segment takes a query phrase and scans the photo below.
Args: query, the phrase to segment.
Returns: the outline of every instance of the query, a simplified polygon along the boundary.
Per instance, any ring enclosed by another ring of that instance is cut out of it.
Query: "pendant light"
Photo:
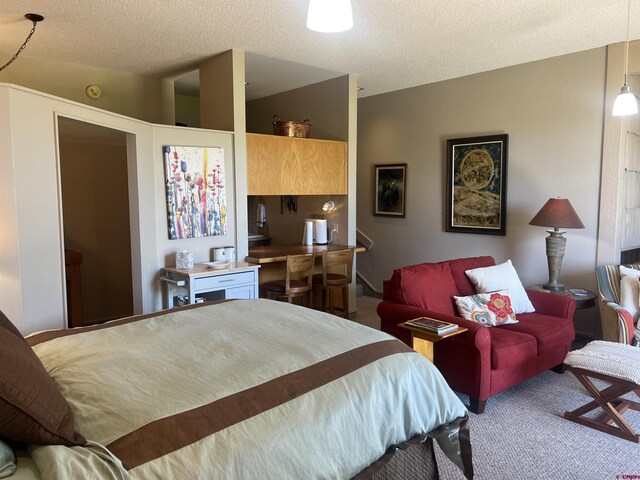
[[[351,2],[350,0],[310,0],[307,19],[307,28],[316,31],[326,33],[333,33],[345,31],[351,29],[353,25]]]
[[[31,39],[36,29],[37,23],[45,19],[40,14],[29,13],[24,15],[25,18],[32,22],[32,27],[26,39],[19,48],[9,61],[0,67],[0,72],[6,68],[15,61],[22,51],[26,48],[27,44]]]
[[[630,8],[631,0],[628,0],[627,29],[625,48],[625,73],[623,86],[614,103],[612,115],[615,116],[623,116],[637,114],[638,112],[638,107],[636,97],[631,91],[630,87],[627,83],[628,67],[629,30],[630,12]]]

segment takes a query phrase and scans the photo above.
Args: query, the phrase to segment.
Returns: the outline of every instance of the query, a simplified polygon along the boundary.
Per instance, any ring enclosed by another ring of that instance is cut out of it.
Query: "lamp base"
[[[548,282],[543,285],[544,290],[555,291],[562,291],[566,288],[564,284],[558,283],[550,283]]]

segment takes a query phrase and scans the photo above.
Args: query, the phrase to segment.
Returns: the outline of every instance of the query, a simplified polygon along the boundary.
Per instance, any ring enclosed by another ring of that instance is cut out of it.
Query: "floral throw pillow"
[[[487,293],[482,293],[464,297],[453,296],[460,316],[466,319],[489,326],[494,326],[506,324],[518,323],[507,289],[495,292]]]

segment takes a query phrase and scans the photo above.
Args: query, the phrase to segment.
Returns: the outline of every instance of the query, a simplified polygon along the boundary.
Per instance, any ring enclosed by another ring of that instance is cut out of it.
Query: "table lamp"
[[[543,288],[552,291],[559,291],[564,290],[565,286],[558,282],[563,257],[565,252],[566,240],[559,228],[585,228],[577,214],[568,199],[560,198],[550,198],[528,224],[532,225],[548,227],[552,227],[554,230],[548,230],[549,236],[546,237],[546,254],[548,259],[549,281],[543,285]]]

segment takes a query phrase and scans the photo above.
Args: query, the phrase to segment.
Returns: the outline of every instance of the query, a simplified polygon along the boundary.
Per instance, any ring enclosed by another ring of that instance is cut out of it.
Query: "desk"
[[[367,251],[364,247],[358,247],[354,246],[333,244],[319,245],[306,245],[295,244],[291,245],[275,245],[259,246],[249,248],[249,254],[245,260],[250,263],[261,264],[286,261],[287,255],[292,255],[307,254],[311,253],[320,254],[325,251],[335,251],[349,249],[353,249],[355,253]]]
[[[258,273],[259,265],[253,265],[243,262],[229,262],[229,265],[222,268],[214,268],[204,264],[196,264],[190,269],[164,268],[161,279],[164,304],[166,308],[172,308],[174,304],[175,288],[181,288],[186,291],[188,304],[209,300],[236,299],[253,299],[258,298]]]

